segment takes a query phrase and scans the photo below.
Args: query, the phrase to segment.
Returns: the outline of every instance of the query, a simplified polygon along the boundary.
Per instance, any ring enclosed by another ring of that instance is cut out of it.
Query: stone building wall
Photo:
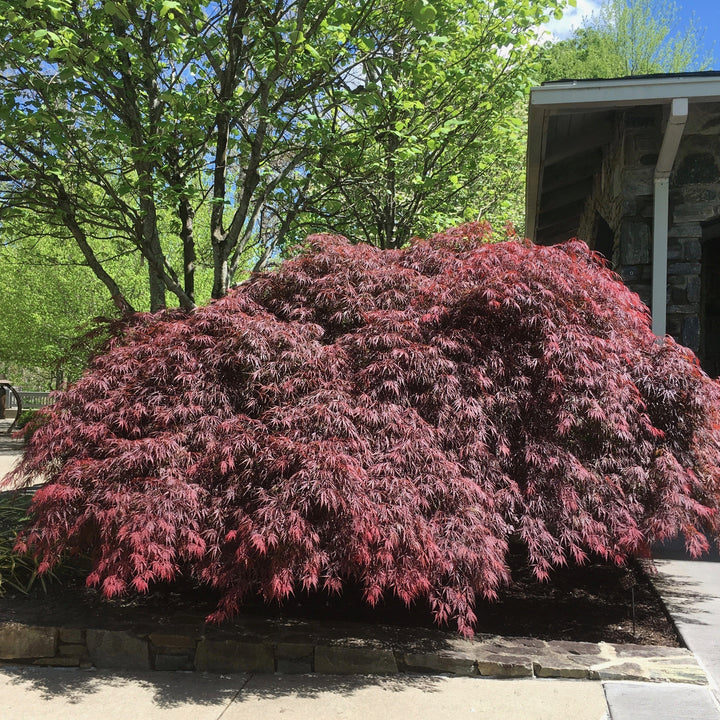
[[[691,105],[687,124],[676,159],[670,187],[670,211],[668,241],[668,286],[667,331],[680,342],[702,355],[716,353],[720,373],[720,227],[709,231],[713,220],[720,218],[720,104]],[[593,192],[586,206],[579,230],[579,236],[595,248],[597,241],[599,223],[605,222],[613,234],[612,265],[630,288],[637,292],[647,305],[651,303],[654,171],[667,118],[667,107],[636,107],[618,114],[615,138],[606,150],[601,172],[596,176]],[[706,309],[717,305],[716,316]],[[703,247],[706,251],[705,268],[703,262]],[[710,247],[717,238],[717,250]],[[713,251],[718,262],[713,263]]]
[[[595,249],[598,232],[599,217],[609,226],[616,238],[623,214],[623,206],[622,195],[619,185],[623,165],[622,158],[622,134],[620,125],[616,120],[615,138],[604,154],[601,170],[594,180],[592,193],[585,207],[579,226],[578,236]],[[618,258],[614,256],[618,248],[616,243],[613,256],[607,258],[616,266],[618,262]]]
[[[720,214],[720,103],[699,106],[691,105],[687,123],[671,179],[669,236],[677,248],[668,261],[669,300],[668,305],[668,331],[682,343],[700,352],[701,359],[707,360],[706,369],[713,375],[717,374],[714,361],[706,357],[704,337],[714,332],[707,311],[707,295],[717,291],[720,277],[714,278],[720,270],[712,261],[712,238],[707,236],[706,229]]]

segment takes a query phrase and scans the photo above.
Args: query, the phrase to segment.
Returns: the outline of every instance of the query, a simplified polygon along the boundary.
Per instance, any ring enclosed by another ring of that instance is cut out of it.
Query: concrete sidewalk
[[[681,553],[671,549],[666,558],[657,558],[654,563],[659,573],[651,578],[685,645],[694,655],[708,677],[709,686],[701,687],[673,684],[655,685],[648,683],[606,683],[605,688],[610,717],[615,720],[720,720],[720,576],[720,563],[716,561],[696,561],[683,558]]]
[[[0,716],[5,720],[55,720],[59,717],[69,720],[125,720],[137,718],[144,720],[186,719],[191,720],[270,720],[282,718],[325,720],[360,718],[364,720],[386,720],[390,717],[429,720],[448,718],[455,720],[602,720],[608,716],[601,682],[533,679],[501,680],[431,676],[355,676],[211,675],[196,673],[167,673],[135,674],[32,668],[0,668]]]
[[[22,454],[24,444],[22,440],[11,438],[7,433],[13,419],[0,419],[0,482],[16,465],[19,461]]]
[[[693,653],[708,676],[716,700],[720,701],[720,562],[697,561],[682,559],[656,559],[655,564],[658,569],[658,574],[653,581],[665,604],[684,643]]]

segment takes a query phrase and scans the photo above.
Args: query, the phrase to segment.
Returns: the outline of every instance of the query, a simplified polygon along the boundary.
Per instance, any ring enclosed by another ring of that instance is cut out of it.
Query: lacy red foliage
[[[472,634],[475,593],[491,598],[508,577],[505,559],[510,537],[520,538],[540,579],[555,565],[583,561],[589,552],[619,562],[656,541],[682,533],[694,554],[707,549],[703,532],[719,533],[720,392],[689,351],[669,339],[656,344],[644,305],[577,240],[557,247],[537,247],[514,240],[484,245],[488,227],[473,223],[400,250],[382,251],[323,234],[309,238],[306,251],[273,273],[259,275],[216,302],[188,314],[141,315],[113,339],[76,386],[58,396],[45,425],[31,439],[18,476],[48,478],[33,500],[31,523],[21,539],[50,568],[67,550],[91,551],[95,563],[87,581],[112,596],[186,574],[223,592],[214,621],[233,615],[248,592],[279,600],[304,587],[339,592],[347,578],[362,583],[369,604],[390,592],[407,602],[427,597],[438,622],[455,621],[461,633]]]

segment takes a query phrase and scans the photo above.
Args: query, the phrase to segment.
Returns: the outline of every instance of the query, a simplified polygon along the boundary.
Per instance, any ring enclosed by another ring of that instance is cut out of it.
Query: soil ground
[[[557,569],[548,583],[535,580],[520,554],[511,558],[513,583],[503,590],[497,602],[479,601],[476,610],[478,618],[476,632],[507,636],[534,637],[540,639],[678,646],[679,639],[646,573],[650,566],[646,563],[620,567],[599,562]],[[214,610],[217,596],[210,592],[178,583],[158,588],[144,596],[134,596],[108,601],[101,598],[97,590],[85,588],[80,577],[64,577],[62,584],[50,583],[45,591],[37,584],[28,595],[10,591],[0,598],[0,620],[42,624],[52,618],[52,625],[116,627],[202,623],[203,617]],[[422,602],[408,608],[392,598],[371,609],[363,602],[359,588],[348,585],[341,596],[328,597],[324,594],[300,594],[282,605],[266,604],[259,598],[248,601],[241,613],[254,616],[333,621],[345,621],[431,628],[435,627],[430,611]],[[633,598],[636,624],[633,629]]]

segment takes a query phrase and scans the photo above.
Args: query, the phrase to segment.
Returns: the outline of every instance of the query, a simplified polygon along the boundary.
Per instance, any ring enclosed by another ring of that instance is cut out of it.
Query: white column
[[[652,300],[651,305],[653,333],[661,339],[666,333],[667,295],[667,258],[669,199],[669,179],[687,119],[688,109],[688,98],[676,98],[672,100],[670,113],[656,167],[654,177],[653,261],[652,276]]]

